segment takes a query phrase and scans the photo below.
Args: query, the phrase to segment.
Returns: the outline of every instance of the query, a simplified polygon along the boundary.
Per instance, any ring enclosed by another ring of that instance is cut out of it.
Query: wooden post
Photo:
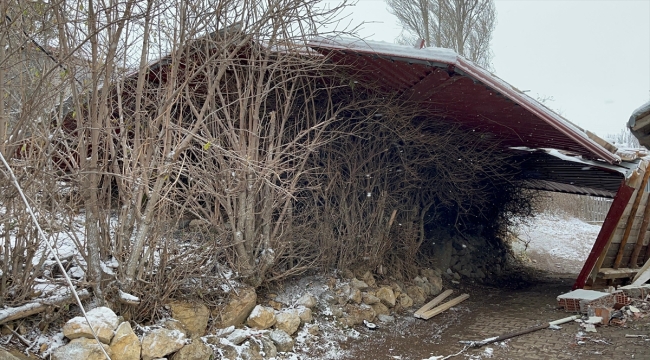
[[[626,184],[623,180],[608,212],[602,227],[593,246],[589,256],[586,261],[577,279],[573,286],[573,290],[583,288],[587,279],[603,250],[607,248],[618,223],[635,189]]]
[[[622,261],[623,253],[629,237],[631,230],[636,218],[636,214],[638,210],[639,205],[645,192],[645,188],[647,184],[650,174],[650,169],[646,166],[644,172],[643,179],[638,189],[636,198],[635,199],[631,211],[627,220],[627,224],[618,251],[613,267],[614,269],[618,269]]]
[[[633,268],[637,268],[638,266],[637,261],[647,232],[648,226],[650,223],[650,197],[649,197],[644,210],[643,219],[635,245],[634,249],[631,255],[628,267]],[[649,246],[650,249],[650,243]]]

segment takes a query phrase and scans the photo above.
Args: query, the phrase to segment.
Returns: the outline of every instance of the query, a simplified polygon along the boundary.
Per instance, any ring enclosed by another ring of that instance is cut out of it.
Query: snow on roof
[[[317,36],[308,43],[313,47],[323,46],[328,48],[343,49],[349,49],[371,53],[402,57],[412,59],[450,64],[458,64],[459,55],[455,51],[450,49],[430,47],[421,49],[384,42],[337,36],[335,37],[325,37]]]
[[[637,120],[639,120],[644,117],[650,115],[650,101],[649,101],[642,105],[638,108],[634,110],[629,120],[628,125],[630,127],[634,127],[636,123]]]

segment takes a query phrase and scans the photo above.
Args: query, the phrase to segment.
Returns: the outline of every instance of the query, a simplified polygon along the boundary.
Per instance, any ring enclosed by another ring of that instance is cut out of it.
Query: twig
[[[110,356],[108,355],[91,324],[87,316],[86,312],[79,296],[72,282],[58,256],[49,240],[44,233],[21,187],[12,170],[2,153],[0,151],[0,158],[7,170],[13,183],[20,195],[32,220],[37,228],[39,234],[45,243],[49,251],[55,259],[64,277],[71,292],[80,308],[81,311],[96,341],[100,346],[100,348],[108,360],[111,360]]]

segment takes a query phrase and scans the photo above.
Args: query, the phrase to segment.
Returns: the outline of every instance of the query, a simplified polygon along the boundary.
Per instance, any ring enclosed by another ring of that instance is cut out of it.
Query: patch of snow
[[[544,213],[535,217],[531,222],[526,224],[520,223],[516,226],[515,231],[518,235],[519,239],[528,243],[528,251],[550,254],[554,257],[567,260],[584,261],[588,256],[600,230],[601,226],[589,224],[578,219],[570,217],[564,217],[557,215]]]
[[[119,294],[120,298],[126,301],[133,302],[139,302],[140,300],[139,298],[135,296],[128,293],[126,293],[121,290],[119,290]]]

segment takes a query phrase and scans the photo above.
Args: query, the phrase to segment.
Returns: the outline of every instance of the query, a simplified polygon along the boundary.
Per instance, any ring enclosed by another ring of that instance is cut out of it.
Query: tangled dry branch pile
[[[317,269],[363,266],[376,271],[411,272],[427,252],[426,241],[432,230],[483,236],[496,242],[510,215],[530,212],[530,198],[523,190],[517,160],[500,150],[497,142],[439,121],[437,114],[425,114],[394,96],[355,82],[343,68],[337,68],[303,44],[343,8],[320,8],[318,1],[260,3],[254,1],[177,3],[170,7],[162,3],[129,0],[98,9],[76,7],[70,2],[53,2],[36,30],[41,41],[57,44],[57,51],[46,56],[47,67],[26,59],[25,36],[18,23],[3,20],[2,45],[1,61],[0,78],[17,100],[3,104],[0,149],[8,157],[51,236],[77,249],[65,255],[70,272],[76,269],[78,287],[90,287],[98,301],[119,302],[121,291],[140,297],[140,305],[125,304],[122,312],[138,319],[150,317],[168,297],[191,296],[216,299],[231,286],[231,269],[244,281],[255,286]],[[37,282],[60,282],[12,188],[2,184],[0,215],[2,242],[0,297],[7,305],[21,304],[37,294]],[[167,54],[152,65],[148,60],[156,51]],[[30,3],[21,3],[25,14],[33,14]],[[18,84],[8,80],[11,73],[24,80]]]

